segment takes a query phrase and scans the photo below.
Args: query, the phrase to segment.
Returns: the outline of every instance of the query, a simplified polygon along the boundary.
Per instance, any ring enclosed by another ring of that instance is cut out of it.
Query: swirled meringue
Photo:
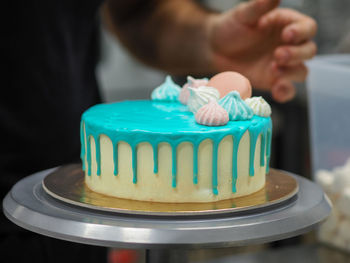
[[[219,105],[220,105],[228,112],[229,116],[229,120],[232,121],[248,120],[252,118],[254,114],[252,109],[241,99],[239,92],[235,91],[230,91],[226,96],[219,100]]]
[[[198,124],[209,126],[221,126],[226,125],[229,120],[229,117],[227,111],[223,108],[214,100],[210,100],[208,104],[206,104],[199,109],[195,115],[195,119]]]
[[[207,86],[201,86],[197,88],[195,88],[187,87],[190,92],[190,96],[188,100],[188,107],[191,112],[196,113],[203,105],[207,104],[210,100],[211,99],[216,101],[219,99],[220,95],[219,91],[217,89]]]
[[[250,106],[253,110],[254,114],[259,116],[266,117],[270,116],[271,114],[271,108],[269,104],[260,96],[258,97],[247,98],[245,101],[249,107]]]
[[[208,82],[209,80],[206,78],[200,79],[196,79],[190,76],[187,77],[187,82],[183,87],[181,90],[179,97],[179,100],[182,104],[187,105],[188,99],[190,95],[190,93],[188,89],[188,87],[197,88],[201,86],[205,86]]]
[[[161,101],[178,101],[178,99],[181,89],[178,85],[174,83],[170,76],[167,76],[164,83],[154,89],[151,95],[152,100]]]

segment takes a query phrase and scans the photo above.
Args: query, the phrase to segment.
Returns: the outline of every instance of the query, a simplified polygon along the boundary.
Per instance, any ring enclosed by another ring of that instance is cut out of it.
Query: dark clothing
[[[98,58],[98,10],[103,0],[44,0],[28,1],[20,0],[18,1],[6,1],[2,7],[3,13],[8,13],[6,23],[2,23],[1,60],[5,68],[1,77],[2,81],[0,97],[0,190],[2,199],[16,181],[34,172],[64,164],[79,161],[80,151],[80,142],[79,137],[80,119],[82,112],[92,105],[100,102],[100,98],[95,75],[95,68]],[[0,222],[0,238],[7,234],[13,235],[15,230],[21,232],[17,227],[2,216]]]
[[[0,260],[4,263],[20,263],[24,262],[37,263],[78,263],[82,262],[85,263],[103,263],[107,262],[107,249],[103,247],[98,247],[65,241],[52,238],[26,231],[10,234],[5,237],[0,236],[1,255]]]
[[[79,129],[81,113],[90,106],[100,101],[95,76],[95,68],[98,57],[98,10],[101,0],[37,0],[35,1],[7,1],[10,6],[6,12],[12,14],[10,21],[5,25],[6,29],[3,53],[4,57],[2,61],[6,67],[2,78],[3,84],[0,99],[0,136],[1,140],[0,155],[0,182],[2,187],[8,187],[20,178],[34,172],[66,163],[79,160]]]

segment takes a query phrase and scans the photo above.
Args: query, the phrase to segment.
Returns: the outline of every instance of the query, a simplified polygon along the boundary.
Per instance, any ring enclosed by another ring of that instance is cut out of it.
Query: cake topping
[[[196,114],[195,117],[197,123],[202,125],[211,126],[221,126],[226,125],[229,120],[229,117],[227,111],[223,108],[214,100],[210,100],[208,104],[206,104],[199,109]]]
[[[228,112],[230,121],[248,120],[252,118],[254,114],[252,109],[241,99],[240,94],[236,91],[232,91],[229,93],[223,98],[219,100],[219,105],[220,105]]]
[[[164,83],[154,89],[151,95],[152,100],[161,101],[178,101],[178,99],[181,89],[178,85],[174,83],[170,76],[167,76]]]
[[[188,100],[188,107],[191,112],[195,113],[204,105],[208,103],[211,99],[216,101],[219,99],[220,95],[219,91],[216,89],[212,87],[206,86],[201,86],[197,88],[195,88],[187,87],[190,92],[190,96]]]
[[[260,96],[258,97],[247,98],[245,101],[249,107],[250,106],[253,110],[254,114],[259,116],[266,117],[270,116],[271,114],[271,108],[269,104]]]
[[[190,93],[188,89],[188,87],[197,88],[201,86],[205,86],[208,82],[208,79],[206,78],[200,79],[196,79],[190,76],[187,77],[187,82],[183,87],[181,90],[179,97],[180,102],[185,105],[187,104]]]
[[[226,71],[228,72],[223,72],[216,75],[212,77],[209,81],[207,85],[215,88],[218,89],[221,95],[221,98],[228,94],[229,92],[234,91],[238,91],[240,94],[241,98],[245,99],[251,97],[252,93],[252,88],[250,82],[247,78],[240,74],[236,72]]]

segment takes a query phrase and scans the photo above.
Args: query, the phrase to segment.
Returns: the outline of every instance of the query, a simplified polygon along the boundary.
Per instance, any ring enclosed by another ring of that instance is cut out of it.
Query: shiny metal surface
[[[213,216],[224,213],[233,213],[251,210],[256,210],[279,204],[292,198],[298,193],[298,185],[296,179],[291,175],[283,171],[272,169],[266,177],[266,184],[264,188],[257,192],[247,196],[215,202],[205,203],[162,203],[139,201],[122,199],[101,194],[90,190],[84,182],[84,173],[81,168],[80,164],[64,165],[46,176],[43,180],[43,187],[46,192],[53,197],[64,202],[75,205],[92,209],[105,211],[139,215],[171,216],[188,215],[194,216],[207,215]]]
[[[177,248],[222,247],[259,243],[282,239],[303,233],[314,227],[329,215],[331,206],[327,198],[319,186],[301,177],[294,175],[299,185],[299,191],[297,197],[282,205],[272,207],[254,212],[226,214],[212,216],[180,217],[130,215],[100,211],[74,206],[55,199],[48,195],[43,189],[41,183],[42,179],[53,169],[31,175],[17,183],[7,195],[3,202],[4,212],[8,218],[18,225],[35,232],[53,237],[82,243],[112,247],[141,248]]]

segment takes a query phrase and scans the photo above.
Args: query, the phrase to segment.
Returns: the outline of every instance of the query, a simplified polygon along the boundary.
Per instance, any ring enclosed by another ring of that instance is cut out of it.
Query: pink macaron
[[[222,98],[223,97],[227,94],[232,91],[237,91],[239,92],[242,99],[244,99],[248,98],[252,96],[252,88],[250,82],[246,77],[239,73],[237,72],[228,71],[217,74],[211,78],[207,84],[207,86],[213,87],[217,89],[220,93],[220,97]]]

